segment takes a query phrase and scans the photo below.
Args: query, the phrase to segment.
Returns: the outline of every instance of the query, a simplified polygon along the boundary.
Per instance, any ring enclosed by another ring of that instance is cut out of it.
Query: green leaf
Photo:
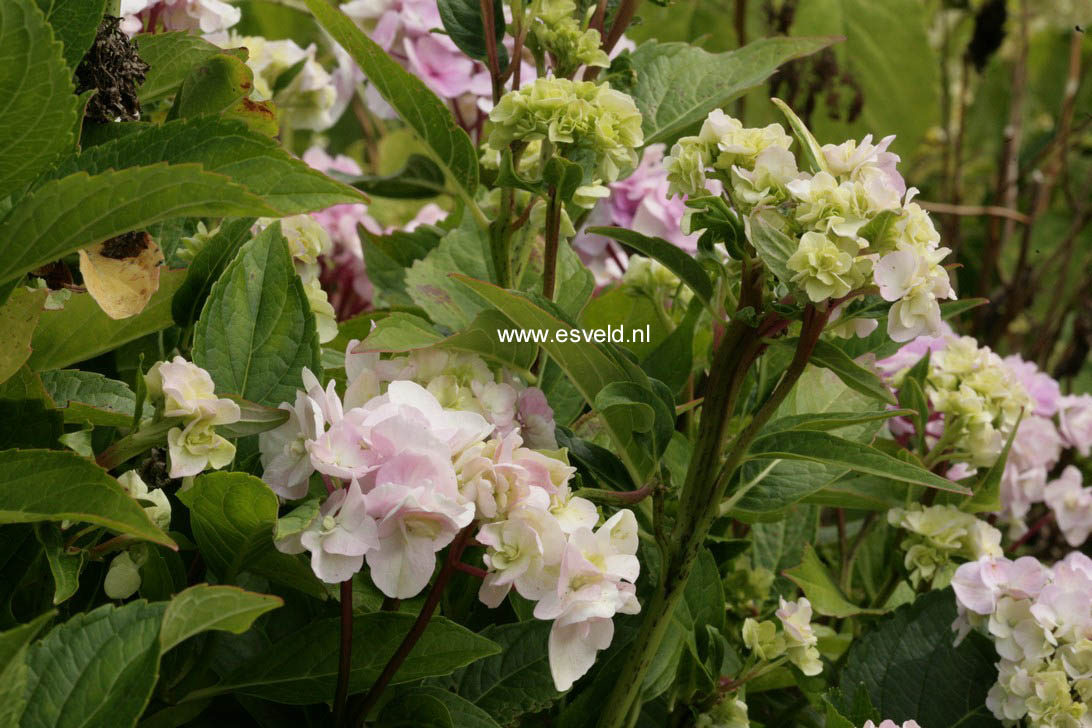
[[[488,58],[484,24],[480,0],[438,0],[437,5],[443,26],[449,37],[462,52],[470,57],[488,64]],[[501,0],[492,0],[493,5],[494,35],[499,69],[503,72],[508,66],[507,51],[502,42],[505,32],[504,9]]]
[[[996,679],[995,654],[990,641],[974,631],[956,648],[950,626],[956,617],[955,598],[950,588],[923,594],[914,603],[898,608],[892,616],[855,640],[847,656],[839,685],[848,697],[864,690],[880,714],[896,722],[914,719],[924,726],[959,726],[963,728],[998,728],[1000,724],[985,706],[987,692]]]
[[[820,145],[806,125],[785,102],[777,98],[770,99],[779,109],[785,117],[798,144],[798,153],[810,172],[815,173],[822,171],[826,172],[830,171]]]
[[[170,121],[162,125],[149,125],[132,134],[101,144],[65,161],[53,175],[58,176],[84,171],[96,175],[112,169],[118,170],[148,166],[163,162],[175,165],[200,165],[205,171],[226,177],[260,198],[276,212],[269,216],[289,215],[322,209],[336,204],[364,202],[367,198],[350,186],[326,176],[290,154],[265,135],[251,131],[243,122],[207,116]],[[232,213],[208,213],[210,217]]]
[[[911,415],[911,410],[885,410],[868,412],[829,412],[809,414],[793,415],[778,418],[770,422],[763,431],[809,430],[826,431],[837,430],[877,422],[882,422],[893,417]]]
[[[728,53],[712,54],[687,43],[660,43],[648,40],[631,53],[631,62],[636,78],[633,88],[620,88],[632,96],[642,114],[645,145],[670,140],[702,120],[714,109],[721,107],[762,83],[783,63],[812,54],[830,45],[836,38],[776,37],[758,40]]]
[[[321,502],[318,497],[308,499],[277,520],[274,535],[275,541],[303,532],[315,519],[320,512]]]
[[[805,546],[816,541],[819,533],[819,509],[808,505],[794,504],[787,509],[780,520],[768,523],[762,522],[753,524],[751,531],[751,551],[754,564],[777,574],[798,563],[803,557]]]
[[[130,497],[119,484],[100,467],[72,452],[43,450],[0,450],[0,523],[24,523],[67,520],[91,523],[128,535],[175,548],[174,541],[153,524],[136,500]]]
[[[44,388],[63,415],[66,422],[125,427],[131,423],[135,407],[135,395],[125,383],[108,378],[95,372],[71,370],[42,371],[41,378]]]
[[[120,607],[106,604],[90,612],[79,614],[51,631],[28,651],[27,706],[20,724],[21,728],[56,728],[71,726],[90,728],[132,728],[147,705],[158,676],[160,655],[158,636],[165,604],[136,601]]]
[[[368,194],[382,197],[400,199],[427,199],[443,193],[445,189],[445,180],[443,171],[428,157],[411,153],[402,169],[392,174],[386,175],[333,176]]]
[[[0,65],[0,99],[4,99],[0,115],[0,200],[32,181],[61,154],[71,147],[76,126],[78,102],[71,80],[72,71],[65,62],[62,45],[57,40],[35,0],[5,0],[0,6],[0,44],[5,58]],[[4,252],[4,244],[0,242],[0,261],[11,253]],[[29,244],[28,240],[16,238],[19,244]],[[10,240],[0,232],[0,241]],[[7,280],[8,276],[0,276],[0,281]]]
[[[175,97],[174,103],[167,116],[167,120],[186,119],[203,115],[215,115],[227,111],[249,95],[253,85],[253,73],[243,59],[228,53],[220,53],[209,58],[192,69],[183,81]]]
[[[486,236],[467,215],[462,225],[444,235],[439,244],[405,271],[405,288],[412,301],[426,312],[433,321],[454,330],[465,328],[480,311],[489,307],[479,296],[450,277],[454,271],[482,280],[492,280],[489,262],[488,241]]]
[[[831,577],[826,567],[820,560],[813,546],[809,543],[804,546],[802,563],[784,572],[788,578],[801,588],[816,612],[821,615],[839,618],[845,618],[861,614],[881,614],[886,610],[862,608],[851,603]]]
[[[434,695],[399,695],[383,706],[376,724],[391,728],[455,728],[452,716],[446,706]]]
[[[38,6],[46,16],[47,21],[53,29],[54,37],[63,44],[63,52],[66,63],[72,70],[76,68],[94,41],[106,7],[106,0],[37,0]]]
[[[848,468],[860,473],[876,475],[898,481],[969,495],[970,491],[962,486],[919,467],[895,458],[872,447],[823,432],[804,430],[797,430],[792,432],[774,433],[761,436],[752,443],[750,458],[787,458]]]
[[[46,524],[36,529],[54,581],[53,605],[58,605],[72,597],[79,588],[79,577],[84,565],[85,552],[81,551],[75,554],[66,553],[60,530],[52,524]]]
[[[95,176],[79,173],[45,183],[25,198],[0,227],[0,282],[14,278],[77,250],[130,231],[144,229],[157,222],[177,217],[276,215],[278,211],[224,176],[205,171],[197,164],[157,165],[104,172]]]
[[[423,225],[412,231],[395,231],[387,235],[373,235],[362,226],[358,226],[362,243],[366,269],[373,285],[386,303],[394,305],[415,305],[406,288],[406,275],[409,268],[417,261],[423,259],[438,245],[447,232],[432,225]]]
[[[918,0],[887,0],[879,3],[868,0],[812,0],[797,8],[791,29],[793,35],[832,34],[844,36],[845,42],[834,48],[830,74],[848,76],[865,100],[859,118],[852,124],[837,120],[820,105],[811,117],[812,128],[821,139],[838,140],[878,131],[897,135],[893,151],[906,155],[917,149],[930,128],[939,122],[939,104],[942,82],[937,73],[941,63],[929,34],[932,15]],[[835,93],[843,93],[848,100],[856,91],[840,84],[832,87]],[[839,110],[844,110],[848,104],[841,104]]]
[[[377,321],[375,327],[362,343],[364,349],[385,352],[403,352],[426,348],[437,348],[474,353],[488,360],[523,371],[529,371],[536,357],[537,346],[532,343],[499,341],[498,331],[511,328],[511,322],[500,313],[489,308],[478,313],[473,322],[467,328],[447,337],[442,336],[425,319],[406,313],[394,312]]]
[[[260,434],[276,428],[288,420],[288,412],[278,407],[270,407],[251,402],[236,395],[229,394],[225,397],[235,402],[240,407],[240,418],[237,422],[218,426],[217,431],[225,437],[230,438],[237,438]]]
[[[851,389],[888,404],[896,405],[896,399],[879,375],[854,361],[840,349],[827,341],[819,340],[808,363],[830,370],[835,373],[843,383]]]
[[[301,705],[328,701],[333,694],[338,670],[340,629],[338,618],[316,620],[278,640],[225,678],[220,684],[187,697],[187,700],[225,693],[240,693],[283,704]],[[443,617],[433,617],[393,679],[392,684],[411,682],[427,677],[446,675],[458,668],[499,652],[499,645]],[[354,617],[353,624],[352,660],[349,679],[349,694],[363,692],[374,682],[415,621],[415,615],[395,612],[377,612]]]
[[[4,632],[0,633],[0,726],[6,728],[17,726],[26,704],[26,689],[28,673],[26,662],[26,656],[29,645],[49,621],[55,616],[56,612],[52,610],[40,615],[29,622]]]
[[[784,285],[790,285],[794,273],[787,267],[787,261],[798,249],[798,241],[785,233],[777,226],[781,221],[776,213],[770,210],[758,209],[750,215],[750,239],[763,263]]]
[[[665,451],[674,430],[675,414],[674,402],[670,400],[670,392],[663,398],[649,388],[633,382],[620,381],[610,383],[598,391],[592,406],[605,417],[628,419],[635,439],[646,446],[657,458]]]
[[[274,223],[243,247],[213,286],[195,329],[193,351],[193,361],[208,371],[220,392],[236,394],[256,403],[276,406],[285,401],[294,401],[297,389],[302,385],[301,370],[307,366],[320,377],[321,367],[315,319],[278,223]]]
[[[256,218],[236,218],[223,222],[215,233],[205,243],[196,254],[186,270],[185,279],[172,299],[171,308],[174,321],[180,326],[186,326],[196,321],[213,285],[244,243],[251,239],[251,232]]]
[[[677,276],[708,306],[712,306],[713,286],[708,275],[702,266],[688,254],[676,246],[660,238],[647,236],[630,229],[615,227],[590,227],[587,232],[608,237],[635,249],[639,252],[660,262]]]
[[[273,582],[301,590],[313,596],[324,596],[325,592],[305,562],[276,550],[272,538],[277,518],[278,498],[259,478],[240,472],[220,472],[198,476],[192,488],[177,495],[189,509],[193,536],[206,563],[222,582],[233,583],[244,570],[262,576]]]
[[[588,403],[594,403],[601,390],[613,383],[629,382],[651,390],[651,385],[646,375],[622,355],[598,344],[587,342],[556,341],[555,332],[562,329],[569,330],[572,326],[541,307],[527,297],[462,275],[456,275],[455,278],[489,302],[520,328],[548,330],[551,334],[541,346],[561,368]],[[644,483],[656,464],[655,458],[648,450],[646,443],[634,437],[634,431],[626,410],[603,413],[603,422],[619,449],[619,454],[635,482]]]
[[[33,334],[42,313],[47,291],[43,290],[30,291],[19,286],[11,295],[6,304],[0,305],[0,383],[5,382],[16,373],[31,356],[31,342]]]
[[[245,49],[224,50],[195,35],[185,32],[169,32],[150,34],[139,34],[133,38],[140,56],[150,66],[145,79],[137,92],[142,105],[168,96],[176,91],[192,68],[221,53],[231,53],[244,60],[248,57]]]
[[[533,620],[503,625],[490,625],[479,633],[500,646],[501,652],[470,664],[452,675],[456,693],[486,712],[501,724],[508,725],[521,715],[544,710],[560,696],[554,687],[549,666],[547,642],[551,626],[549,622]]]
[[[435,714],[446,717],[449,725],[455,728],[500,728],[499,724],[485,711],[458,695],[438,687],[420,686],[400,692],[398,696],[384,707],[377,724],[384,726],[404,726],[408,728],[423,728],[427,723],[423,722],[426,714],[419,709],[423,706],[428,705],[435,709]]]
[[[703,311],[700,301],[695,298],[691,302],[682,321],[641,363],[642,368],[653,378],[663,381],[670,391],[678,395],[689,380],[693,370],[693,358],[694,332]]]
[[[73,295],[61,310],[44,311],[32,339],[32,354],[27,363],[31,370],[40,371],[65,367],[115,349],[126,343],[171,326],[171,298],[186,276],[185,271],[162,271],[160,278],[160,287],[140,314],[126,319],[116,320],[108,317],[88,293]]]
[[[478,168],[477,153],[467,134],[455,122],[445,104],[427,88],[422,81],[405,70],[366,35],[346,16],[323,0],[304,0],[318,21],[338,44],[342,46],[358,64],[378,92],[394,109],[399,115],[431,148],[436,160],[458,186],[466,199],[472,198],[478,185]]]
[[[284,605],[281,597],[254,593],[230,586],[214,586],[200,584],[182,591],[170,601],[164,614],[160,636],[161,650],[165,653],[183,641],[197,634],[212,630],[224,631],[240,634],[246,631],[260,615]]]

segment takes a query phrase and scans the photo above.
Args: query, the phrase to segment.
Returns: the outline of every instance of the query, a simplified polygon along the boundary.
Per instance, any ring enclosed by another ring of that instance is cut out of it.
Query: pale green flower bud
[[[777,625],[771,621],[765,621],[759,622],[751,618],[747,618],[742,628],[742,638],[746,647],[762,660],[769,661],[775,659],[784,653],[786,649],[785,636],[777,632]]]
[[[104,591],[110,599],[121,600],[126,599],[135,594],[141,585],[140,565],[135,562],[128,551],[122,551],[113,558],[103,584]]]

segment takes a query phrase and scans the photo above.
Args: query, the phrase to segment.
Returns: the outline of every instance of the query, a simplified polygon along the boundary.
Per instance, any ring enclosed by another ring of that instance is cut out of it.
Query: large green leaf
[[[776,37],[758,40],[734,51],[712,54],[686,43],[660,43],[652,40],[642,44],[630,56],[636,79],[632,88],[621,88],[632,96],[643,117],[643,128],[646,144],[671,140],[705,118],[709,112],[726,104],[764,81],[784,62],[812,54],[830,45],[836,38]]]
[[[456,693],[484,710],[502,724],[508,724],[524,713],[533,713],[545,709],[560,695],[554,687],[548,661],[547,641],[551,626],[549,622],[534,619],[518,623],[489,626],[480,633],[503,648],[500,653],[477,661],[456,672],[453,677]]]
[[[839,71],[848,74],[865,99],[860,117],[853,125],[839,121],[820,107],[809,121],[820,139],[834,141],[869,132],[882,136],[893,133],[897,135],[895,148],[905,155],[915,150],[929,128],[938,123],[940,88],[936,52],[929,38],[928,10],[917,0],[814,0],[800,4],[791,27],[794,34],[829,34],[845,36],[845,42],[834,49]]]
[[[36,530],[54,582],[53,604],[60,604],[72,597],[79,588],[79,577],[85,562],[86,552],[80,551],[74,554],[67,552],[61,530],[55,524],[40,524]]]
[[[28,673],[27,706],[20,724],[20,728],[130,728],[135,725],[148,702],[158,676],[160,654],[158,636],[165,604],[136,601],[120,607],[108,604],[86,613],[81,613],[54,629],[30,649],[27,656]]]
[[[169,32],[136,35],[134,40],[141,58],[150,65],[144,81],[138,90],[139,99],[143,103],[160,99],[173,94],[181,84],[192,68],[221,53],[232,53],[245,60],[247,54],[245,49],[224,50],[195,35],[185,32]]]
[[[411,688],[399,694],[395,699],[385,705],[377,725],[388,726],[403,726],[407,728],[424,728],[422,707],[423,703],[431,703],[436,709],[435,713],[447,719],[447,724],[453,728],[500,728],[498,723],[491,714],[456,694],[437,687],[421,686]]]
[[[18,371],[31,355],[31,342],[33,334],[42,313],[47,292],[43,290],[30,291],[24,288],[18,288],[11,295],[7,302],[0,307],[0,383],[5,382]]]
[[[171,311],[171,298],[185,276],[185,271],[164,271],[160,277],[160,287],[140,314],[126,319],[117,320],[109,318],[90,295],[85,293],[72,296],[62,310],[44,311],[32,339],[32,354],[27,363],[31,370],[40,371],[64,367],[86,360],[148,334],[168,328],[172,324]]]
[[[246,591],[233,586],[214,586],[199,584],[183,591],[169,601],[164,615],[160,636],[162,651],[166,652],[183,641],[197,634],[211,630],[227,631],[239,634],[246,631],[260,615],[284,605],[280,597]]]
[[[70,253],[129,231],[144,229],[157,222],[178,217],[277,215],[277,210],[224,176],[205,171],[197,164],[156,165],[104,172],[93,177],[81,172],[45,183],[23,200],[0,228],[0,282],[14,278]]]
[[[623,355],[598,344],[589,342],[557,341],[556,332],[560,330],[571,330],[572,326],[525,296],[481,281],[462,276],[454,276],[507,316],[518,328],[549,331],[548,340],[540,345],[561,368],[588,403],[595,403],[600,392],[609,385],[628,382],[651,391],[651,385],[646,375]],[[646,442],[636,438],[629,408],[616,408],[603,414],[602,419],[619,449],[619,454],[636,483],[644,483],[655,466],[655,457],[648,449]]]
[[[806,505],[794,504],[785,511],[783,519],[773,522],[762,522],[753,524],[750,535],[752,560],[755,566],[759,566],[777,574],[794,565],[799,564],[803,556],[805,546],[816,541],[819,531],[819,509]]]
[[[96,146],[64,162],[52,176],[57,177],[82,171],[95,175],[110,169],[118,170],[152,165],[162,162],[173,164],[199,164],[206,171],[225,176],[261,198],[282,216],[316,210],[344,203],[364,202],[367,198],[352,187],[329,177],[293,157],[270,138],[250,130],[244,123],[206,115],[194,118],[175,120],[162,125],[148,125],[137,132]]]
[[[17,725],[26,703],[26,690],[28,671],[26,664],[26,654],[29,645],[56,613],[52,611],[42,614],[30,621],[0,634],[0,727],[9,728]]]
[[[328,701],[333,694],[338,670],[340,629],[338,619],[317,620],[271,644],[268,648],[227,676],[220,684],[192,695],[188,699],[226,693],[240,693],[284,704],[308,704]],[[393,679],[394,683],[410,682],[427,677],[446,675],[458,668],[499,652],[497,644],[443,617],[434,616]],[[395,612],[376,612],[353,618],[352,661],[349,682],[350,693],[363,692],[374,682],[416,619],[414,615]]]
[[[71,69],[75,69],[95,39],[106,5],[106,0],[36,0],[39,6],[53,30],[55,38],[63,44],[64,59]]]
[[[526,371],[533,365],[538,348],[534,343],[500,341],[499,330],[511,329],[511,322],[500,313],[491,309],[480,311],[469,327],[447,337],[439,333],[424,319],[407,313],[393,312],[377,321],[375,327],[362,343],[366,349],[386,352],[403,352],[426,348],[437,348],[474,353],[493,362]]]
[[[883,613],[883,609],[871,609],[859,607],[850,602],[831,577],[826,567],[821,561],[811,543],[805,545],[801,563],[786,571],[785,575],[803,590],[804,594],[809,600],[817,614],[841,618],[845,618],[859,614],[868,614]]]
[[[200,249],[187,267],[185,279],[172,300],[172,316],[178,325],[185,326],[196,321],[213,285],[244,243],[251,238],[251,230],[255,222],[255,218],[237,218],[224,221]]]
[[[179,493],[179,499],[189,508],[193,535],[209,568],[225,583],[234,582],[242,572],[247,571],[316,596],[326,594],[304,561],[276,550],[272,539],[277,517],[278,498],[259,478],[240,472],[220,472],[199,476],[191,489]]]
[[[439,244],[405,271],[404,279],[406,292],[415,304],[424,310],[434,322],[455,330],[467,327],[478,312],[488,308],[488,303],[449,276],[456,271],[480,280],[492,280],[487,236],[466,216],[461,226],[444,234]]]
[[[995,655],[990,640],[973,632],[956,648],[950,627],[956,616],[955,598],[951,589],[926,593],[911,604],[899,608],[892,616],[857,639],[848,653],[840,681],[841,690],[850,698],[861,690],[866,691],[876,709],[886,718],[899,722],[912,719],[924,726],[958,726],[962,728],[998,728],[1000,724],[985,706],[986,693],[996,680]]]
[[[426,87],[422,81],[404,69],[356,26],[351,20],[324,0],[306,0],[307,5],[320,23],[330,34],[353,58],[379,93],[399,115],[430,147],[436,160],[446,171],[465,197],[472,197],[478,185],[478,168],[477,153],[467,134],[456,123],[444,103]]]
[[[126,426],[132,422],[135,408],[135,393],[123,382],[111,379],[95,372],[71,369],[47,371],[40,373],[43,386],[56,406],[61,410],[66,422],[97,425]]]
[[[369,278],[380,298],[388,305],[415,305],[406,288],[406,274],[415,261],[425,258],[429,252],[436,248],[445,235],[445,231],[432,225],[423,225],[412,231],[395,231],[387,235],[373,235],[362,226],[358,226],[362,243],[364,259]]]
[[[321,375],[318,339],[315,320],[278,223],[274,223],[243,247],[213,286],[195,329],[192,359],[210,373],[219,392],[236,394],[256,403],[275,406],[285,401],[294,401],[297,388],[301,386],[301,369],[307,367]]]
[[[828,369],[835,373],[849,388],[888,404],[896,404],[894,396],[877,373],[857,363],[836,346],[820,339],[816,345],[810,360],[811,364]]]
[[[0,97],[0,141],[0,200],[35,178],[52,162],[73,145],[73,131],[76,127],[78,102],[71,80],[72,71],[65,62],[62,49],[35,0],[5,0],[0,6]],[[0,262],[9,255],[0,242]],[[0,232],[0,241],[8,237]],[[0,274],[0,282],[9,278]]]
[[[750,457],[761,459],[781,458],[798,460],[851,469],[859,473],[875,475],[897,481],[970,495],[970,491],[963,486],[910,463],[898,459],[870,446],[824,432],[803,430],[787,432],[777,432],[761,436],[752,443]]]
[[[154,525],[137,502],[103,469],[73,452],[44,450],[0,450],[0,523],[23,523],[66,520],[93,523],[127,535],[174,547],[174,541]]]

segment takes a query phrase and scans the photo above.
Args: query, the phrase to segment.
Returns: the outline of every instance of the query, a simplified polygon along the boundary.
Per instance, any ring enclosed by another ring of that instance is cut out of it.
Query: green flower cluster
[[[612,89],[605,83],[578,82],[560,78],[541,78],[519,90],[505,94],[490,114],[492,127],[488,142],[491,148],[499,150],[506,148],[514,141],[530,142],[544,139],[554,144],[587,149],[595,154],[595,176],[603,183],[609,183],[635,168],[638,161],[636,149],[643,145],[642,118],[631,97]]]
[[[915,505],[908,509],[896,508],[889,511],[887,515],[889,524],[910,532],[901,545],[906,552],[904,563],[910,574],[910,579],[915,588],[922,582],[928,582],[933,589],[942,589],[950,583],[958,564],[955,560],[974,561],[983,556],[1001,556],[1001,533],[988,523],[951,505],[938,505],[925,508]]]
[[[532,6],[532,13],[535,20],[531,27],[533,39],[540,49],[552,56],[557,75],[568,76],[582,65],[600,67],[608,67],[610,62],[606,52],[601,49],[601,35],[597,30],[584,28],[575,16],[576,4],[571,0],[536,0]]]

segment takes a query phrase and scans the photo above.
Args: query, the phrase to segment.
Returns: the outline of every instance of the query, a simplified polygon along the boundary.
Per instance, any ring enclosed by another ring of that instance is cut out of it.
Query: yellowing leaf
[[[123,319],[136,315],[144,309],[159,286],[160,270],[165,258],[158,245],[144,233],[135,233],[144,236],[143,241],[133,246],[133,251],[112,251],[110,246],[114,241],[110,240],[79,251],[80,270],[87,290],[108,316],[113,319]],[[118,257],[118,252],[137,254]]]

